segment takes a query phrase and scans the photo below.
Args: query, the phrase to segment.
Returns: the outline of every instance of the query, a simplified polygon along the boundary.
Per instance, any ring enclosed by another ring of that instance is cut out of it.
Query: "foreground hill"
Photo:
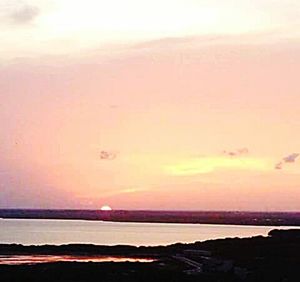
[[[133,282],[138,281],[182,281],[245,281],[249,282],[258,281],[299,281],[300,273],[300,230],[272,230],[267,238],[261,236],[241,239],[237,238],[213,240],[191,244],[176,244],[168,246],[148,247],[118,246],[109,247],[107,246],[85,245],[42,246],[0,245],[0,262],[13,256],[40,255],[47,256],[52,255],[58,256],[68,255],[79,256],[83,255],[93,257],[97,256],[134,257],[152,258],[153,262],[148,263],[134,262],[124,262],[120,263],[112,262],[101,263],[97,262],[58,262],[24,265],[0,265],[0,281],[72,281],[76,282],[91,281],[129,281]]]

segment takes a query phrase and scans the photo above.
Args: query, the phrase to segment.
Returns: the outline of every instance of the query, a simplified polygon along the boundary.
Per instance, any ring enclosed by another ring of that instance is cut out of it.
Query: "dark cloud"
[[[299,153],[293,153],[283,158],[283,161],[287,163],[294,163],[299,156]]]
[[[223,154],[231,157],[234,157],[248,154],[249,152],[248,148],[242,147],[244,148],[240,148],[235,150],[229,151],[225,150],[224,149]]]
[[[14,24],[27,24],[32,22],[39,14],[39,8],[34,6],[28,5],[23,5],[23,6],[19,8],[10,14],[10,18]]]
[[[292,153],[292,154],[285,156],[287,157],[282,158],[282,160],[276,164],[274,168],[278,170],[281,170],[283,167],[285,163],[295,163],[297,158],[300,156],[300,154],[298,153]]]
[[[101,154],[99,155],[101,160],[113,160],[117,157],[117,153],[115,152],[107,151],[103,150],[99,153]]]

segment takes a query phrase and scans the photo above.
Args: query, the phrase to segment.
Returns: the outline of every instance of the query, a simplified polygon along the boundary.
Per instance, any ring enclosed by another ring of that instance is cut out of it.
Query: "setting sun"
[[[101,211],[111,211],[112,209],[110,206],[106,205],[105,205],[101,207]]]

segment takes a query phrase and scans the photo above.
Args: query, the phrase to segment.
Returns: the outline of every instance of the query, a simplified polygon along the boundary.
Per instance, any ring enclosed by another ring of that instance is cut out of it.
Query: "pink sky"
[[[35,1],[3,1],[0,17],[0,36],[3,46],[0,56],[0,131],[0,208],[100,208],[104,203],[116,209],[253,210],[300,210],[300,202],[300,88],[299,84],[300,60],[299,20],[296,16],[300,6],[297,1],[241,1],[236,5],[230,0],[221,5],[218,1],[166,1],[161,7],[157,1],[145,9],[138,1],[128,0],[123,2],[124,15],[117,12],[114,6],[101,1],[78,1],[74,7],[71,1]],[[108,15],[100,20],[95,10]]]

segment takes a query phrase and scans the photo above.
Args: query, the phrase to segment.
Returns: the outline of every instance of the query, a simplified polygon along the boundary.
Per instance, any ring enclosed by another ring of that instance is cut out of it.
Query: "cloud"
[[[108,197],[121,196],[119,195],[130,194],[140,193],[145,192],[150,190],[147,188],[129,188],[127,189],[123,189],[112,191],[110,191],[106,193],[102,193],[102,196],[107,198]]]
[[[264,160],[256,158],[247,158],[243,159],[223,157],[202,157],[204,158],[190,159],[176,164],[165,166],[165,171],[170,175],[180,175],[184,176],[210,173],[217,170],[255,170],[262,171],[267,170],[267,165]]]
[[[40,12],[38,7],[30,5],[23,5],[11,13],[9,17],[11,21],[15,24],[21,24],[19,25],[31,23],[39,14],[39,12]]]
[[[295,163],[297,158],[300,156],[300,154],[298,153],[292,153],[292,154],[285,156],[287,157],[282,158],[282,160],[276,164],[274,168],[278,170],[281,170],[284,166],[285,163]]]
[[[117,157],[117,153],[115,152],[107,151],[103,150],[99,153],[101,154],[99,155],[101,160],[113,160]]]
[[[293,153],[283,158],[283,161],[287,163],[294,163],[298,157],[300,155],[297,153]]]
[[[223,153],[225,155],[232,157],[234,157],[248,154],[249,152],[248,148],[242,147],[244,148],[241,148],[231,151],[224,150]]]

